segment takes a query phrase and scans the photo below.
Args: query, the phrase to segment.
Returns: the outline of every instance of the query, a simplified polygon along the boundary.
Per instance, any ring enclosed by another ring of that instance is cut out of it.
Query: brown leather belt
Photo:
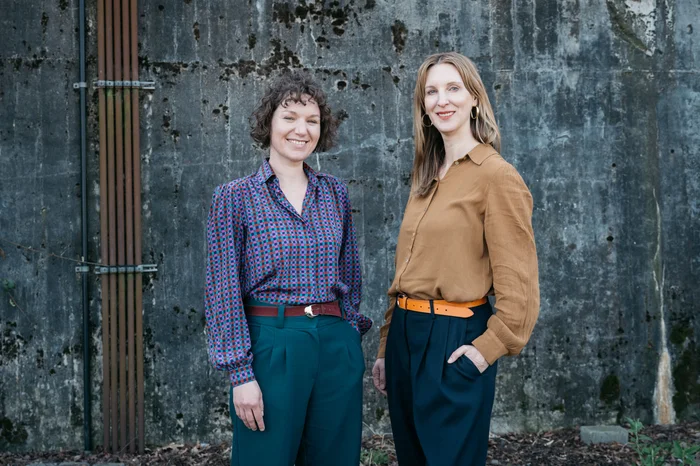
[[[311,318],[321,315],[343,317],[337,300],[332,302],[308,305],[307,306],[299,305],[285,306],[284,311],[285,317],[290,317],[305,316]],[[278,306],[267,306],[245,305],[245,314],[253,316],[277,317],[278,313]]]
[[[485,297],[478,300],[468,302],[458,303],[441,300],[433,300],[434,314],[439,315],[466,318],[473,317],[474,313],[470,308],[479,306],[488,302],[487,298]],[[409,298],[405,296],[398,296],[397,305],[402,308],[407,310],[425,313],[431,313],[430,300],[425,300]]]

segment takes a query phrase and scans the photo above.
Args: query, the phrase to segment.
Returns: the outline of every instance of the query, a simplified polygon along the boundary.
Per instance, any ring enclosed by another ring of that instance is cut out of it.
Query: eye
[[[426,91],[426,95],[434,95],[436,92],[436,90],[432,89]]]
[[[319,123],[318,121],[314,119],[315,120],[309,120],[308,122],[309,124],[313,124],[315,125]]]
[[[289,121],[293,121],[294,119],[294,118],[290,116],[287,116],[283,117],[284,120]]]
[[[451,91],[459,91],[460,89],[459,87],[455,85],[456,86],[452,86],[448,89]]]

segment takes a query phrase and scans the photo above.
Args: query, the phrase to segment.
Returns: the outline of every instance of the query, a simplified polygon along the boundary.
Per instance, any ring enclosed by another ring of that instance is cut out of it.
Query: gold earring
[[[474,106],[470,112],[470,115],[473,120],[477,120],[479,118],[480,114],[480,110],[478,106]],[[475,116],[473,110],[476,109],[476,114]]]
[[[428,116],[427,114],[423,114],[422,121],[422,125],[427,128],[433,126],[432,121],[429,116],[429,121],[430,124],[425,124],[425,119],[424,121],[425,116]]]

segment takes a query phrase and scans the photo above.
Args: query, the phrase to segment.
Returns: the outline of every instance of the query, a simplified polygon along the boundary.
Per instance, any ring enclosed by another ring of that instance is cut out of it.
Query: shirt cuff
[[[231,384],[234,387],[256,380],[252,368],[252,364],[245,364],[229,372]]]
[[[508,351],[504,344],[498,339],[494,331],[488,328],[484,333],[472,342],[472,346],[476,347],[490,365],[491,365],[502,356],[508,354]]]
[[[363,335],[369,331],[373,324],[373,321],[368,317],[358,312],[347,312],[346,314],[348,322],[362,335]]]

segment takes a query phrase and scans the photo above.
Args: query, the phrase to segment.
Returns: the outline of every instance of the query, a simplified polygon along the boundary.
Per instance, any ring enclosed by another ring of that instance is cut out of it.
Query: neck
[[[448,134],[442,134],[445,151],[445,163],[449,165],[453,163],[454,161],[463,157],[470,151],[480,143],[472,134],[469,124],[462,125],[465,130]]]
[[[270,153],[269,163],[271,167],[281,184],[287,185],[289,184],[306,183],[307,178],[303,168],[303,161],[295,162],[287,160],[272,153]]]

